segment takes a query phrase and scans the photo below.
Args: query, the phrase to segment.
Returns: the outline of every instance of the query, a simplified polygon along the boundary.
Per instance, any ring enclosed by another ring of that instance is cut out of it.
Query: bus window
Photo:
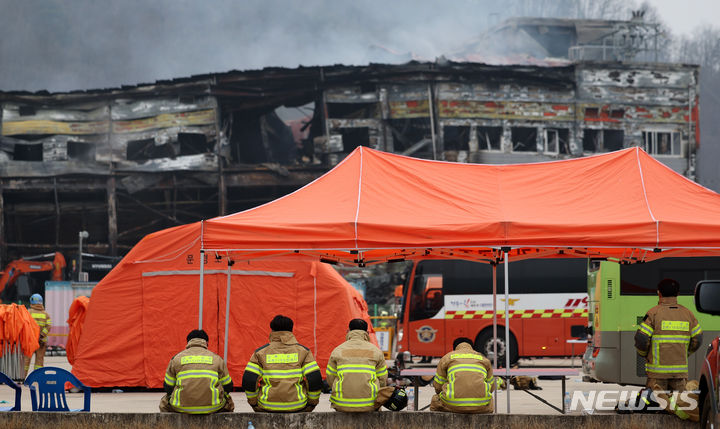
[[[720,259],[716,258],[665,258],[654,261],[640,264],[621,265],[621,295],[657,295],[657,284],[664,278],[672,278],[679,282],[680,286],[679,295],[692,295],[696,284],[701,280],[720,278]]]
[[[586,288],[587,261],[583,259],[564,259],[526,260],[511,262],[509,268],[510,292],[514,294],[541,293],[571,293],[584,292]],[[492,268],[490,264],[460,260],[428,260],[419,262],[418,271],[426,275],[435,274],[441,275],[443,279],[443,291],[445,295],[492,294]],[[497,293],[504,294],[504,269],[501,263],[497,271]]]
[[[427,275],[439,275],[442,279],[442,289],[445,295],[482,294],[492,294],[492,269],[489,264],[460,260],[427,260],[418,262],[418,270]]]
[[[432,318],[442,309],[443,305],[443,290],[442,292],[443,279],[442,275],[426,275],[421,273],[416,274],[412,292],[410,298],[410,311],[409,318],[411,321],[416,320]]]
[[[586,291],[587,259],[574,259],[564,258],[562,259],[533,259],[511,262],[509,266],[509,275],[510,293],[517,294],[548,293],[574,293]],[[498,265],[498,293],[504,293],[504,267]]]
[[[428,276],[426,280],[426,285],[424,295],[425,307],[425,311],[430,313],[437,314],[438,311],[442,309],[444,303],[443,298],[443,288],[442,283],[443,279],[442,276]]]

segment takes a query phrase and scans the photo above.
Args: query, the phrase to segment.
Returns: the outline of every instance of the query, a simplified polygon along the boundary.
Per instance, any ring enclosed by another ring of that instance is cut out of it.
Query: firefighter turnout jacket
[[[438,404],[435,397],[436,407],[431,402],[431,407],[438,411],[448,411],[464,413],[484,413],[493,411],[492,394],[496,387],[496,380],[492,372],[492,367],[489,359],[473,349],[469,343],[460,343],[454,350],[442,357],[438,364],[433,384],[437,393]]]
[[[164,382],[167,391],[172,386],[172,393],[168,395],[167,399],[170,406],[173,410],[184,413],[197,414],[209,414],[223,409],[230,398],[228,396],[232,380],[229,374],[226,364],[223,359],[211,351],[207,349],[207,342],[200,338],[193,338],[187,344],[186,349],[174,356],[171,360],[166,371]]]
[[[318,404],[322,386],[322,378],[318,365],[309,349],[298,343],[292,332],[288,331],[272,331],[270,335],[270,342],[255,351],[245,369],[243,376],[242,385],[247,397],[248,403],[257,411],[283,412],[311,411]]]
[[[47,344],[48,340],[48,334],[51,328],[51,318],[45,310],[43,304],[31,304],[29,311],[30,315],[40,328],[39,341],[39,345]]]
[[[702,330],[696,318],[690,310],[677,303],[677,297],[661,297],[658,305],[649,310],[640,324],[635,336],[635,347],[640,355],[646,357],[646,362],[645,366],[648,378],[666,379],[679,378],[688,378],[688,356],[697,350],[702,341]]]
[[[360,412],[373,411],[380,407],[382,403],[377,403],[379,390],[386,386],[388,373],[383,352],[376,346],[370,343],[369,334],[363,330],[352,330],[346,334],[346,341],[338,346],[332,351],[326,371],[327,381],[333,390],[330,399],[333,408],[339,411],[352,412]]]

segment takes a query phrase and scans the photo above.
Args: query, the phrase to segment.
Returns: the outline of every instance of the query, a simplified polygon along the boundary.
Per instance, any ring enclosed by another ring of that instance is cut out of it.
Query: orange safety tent
[[[83,383],[95,387],[128,386],[162,387],[165,371],[171,358],[185,347],[187,332],[198,327],[200,222],[157,232],[144,238],[93,290],[79,342],[72,371]],[[370,323],[366,304],[360,293],[342,278],[332,266],[317,261],[301,260],[237,261],[231,265],[227,360],[231,376],[239,386],[246,363],[255,349],[268,342],[270,320],[278,313],[294,319],[294,332],[299,342],[311,350],[323,372],[333,348],[344,341],[348,322],[354,318],[362,318]],[[224,357],[225,351],[228,263],[224,254],[205,258],[203,294],[203,327],[210,337],[209,349]]]
[[[156,233],[144,238],[96,289],[81,342],[74,372],[89,385],[124,384],[158,386],[165,362],[183,345],[181,339],[201,313],[202,326],[218,327],[211,348],[220,351],[224,316],[225,258],[229,257],[252,270],[273,271],[267,260],[348,262],[360,265],[411,258],[462,258],[489,262],[540,257],[609,257],[625,262],[647,261],[663,257],[720,255],[720,195],[679,175],[638,148],[570,160],[529,164],[503,165],[460,164],[416,159],[359,147],[332,170],[292,194],[250,210]],[[229,341],[231,374],[237,378],[248,353],[237,355],[234,351],[265,342],[266,331],[254,337],[252,345],[239,345],[238,327],[253,333],[264,330],[267,322],[256,318],[257,304],[242,314],[233,308]],[[265,302],[265,293],[287,294],[288,288],[277,276],[260,283],[278,285],[265,291],[252,290],[254,304]],[[308,296],[298,294],[298,303],[286,310],[290,317],[313,314]],[[231,302],[242,283],[234,276]],[[333,306],[319,305],[319,318]],[[318,286],[323,265],[315,263]],[[172,281],[163,281],[160,270],[172,275]],[[306,269],[298,278],[312,277]],[[202,299],[190,298],[200,290]],[[207,259],[207,265],[198,265],[199,259]],[[320,295],[326,286],[315,288]]]
[[[229,251],[249,257],[276,255],[289,252],[360,264],[403,258],[444,257],[497,260],[500,248],[510,248],[510,259],[551,256],[614,257],[628,261],[656,259],[660,257],[720,254],[720,195],[674,172],[638,147],[589,157],[543,163],[504,165],[461,164],[417,159],[359,147],[340,164],[320,178],[291,194],[254,209],[205,221],[200,239],[205,251]]]
[[[560,161],[509,165],[460,164],[416,159],[359,147],[336,167],[315,181],[291,194],[254,209],[205,221],[200,239],[205,254],[222,251],[244,258],[270,257],[287,253],[361,265],[394,260],[425,258],[458,258],[491,262],[495,271],[498,262],[541,257],[581,257],[610,258],[629,263],[666,257],[720,255],[720,195],[678,174],[637,147],[599,155]],[[505,262],[505,339],[509,340],[509,264]],[[509,368],[509,352],[504,367]]]

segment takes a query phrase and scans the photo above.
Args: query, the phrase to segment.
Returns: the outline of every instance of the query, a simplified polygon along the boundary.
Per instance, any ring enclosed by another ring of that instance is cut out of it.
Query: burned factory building
[[[635,146],[641,147],[672,169],[695,180],[695,155],[698,143],[698,66],[609,60],[560,60],[524,65],[492,65],[468,61],[412,62],[400,65],[334,66],[218,73],[111,89],[59,93],[0,92],[0,253],[1,263],[28,254],[76,249],[79,231],[89,231],[89,251],[111,255],[123,254],[146,235],[159,229],[247,209],[289,193],[325,173],[359,145],[427,159],[494,164],[536,162],[585,156]]]

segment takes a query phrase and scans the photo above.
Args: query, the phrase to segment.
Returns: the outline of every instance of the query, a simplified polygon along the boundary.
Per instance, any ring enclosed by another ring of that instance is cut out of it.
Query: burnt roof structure
[[[650,61],[657,62],[659,53],[659,44],[664,36],[659,24],[644,21],[641,12],[635,12],[631,20],[567,19],[559,18],[535,18],[525,17],[508,19],[490,30],[476,41],[469,43],[452,58],[465,58],[477,60],[478,56],[486,56],[501,63],[509,59],[523,63],[536,63],[540,61],[561,63],[563,59],[573,61]]]

